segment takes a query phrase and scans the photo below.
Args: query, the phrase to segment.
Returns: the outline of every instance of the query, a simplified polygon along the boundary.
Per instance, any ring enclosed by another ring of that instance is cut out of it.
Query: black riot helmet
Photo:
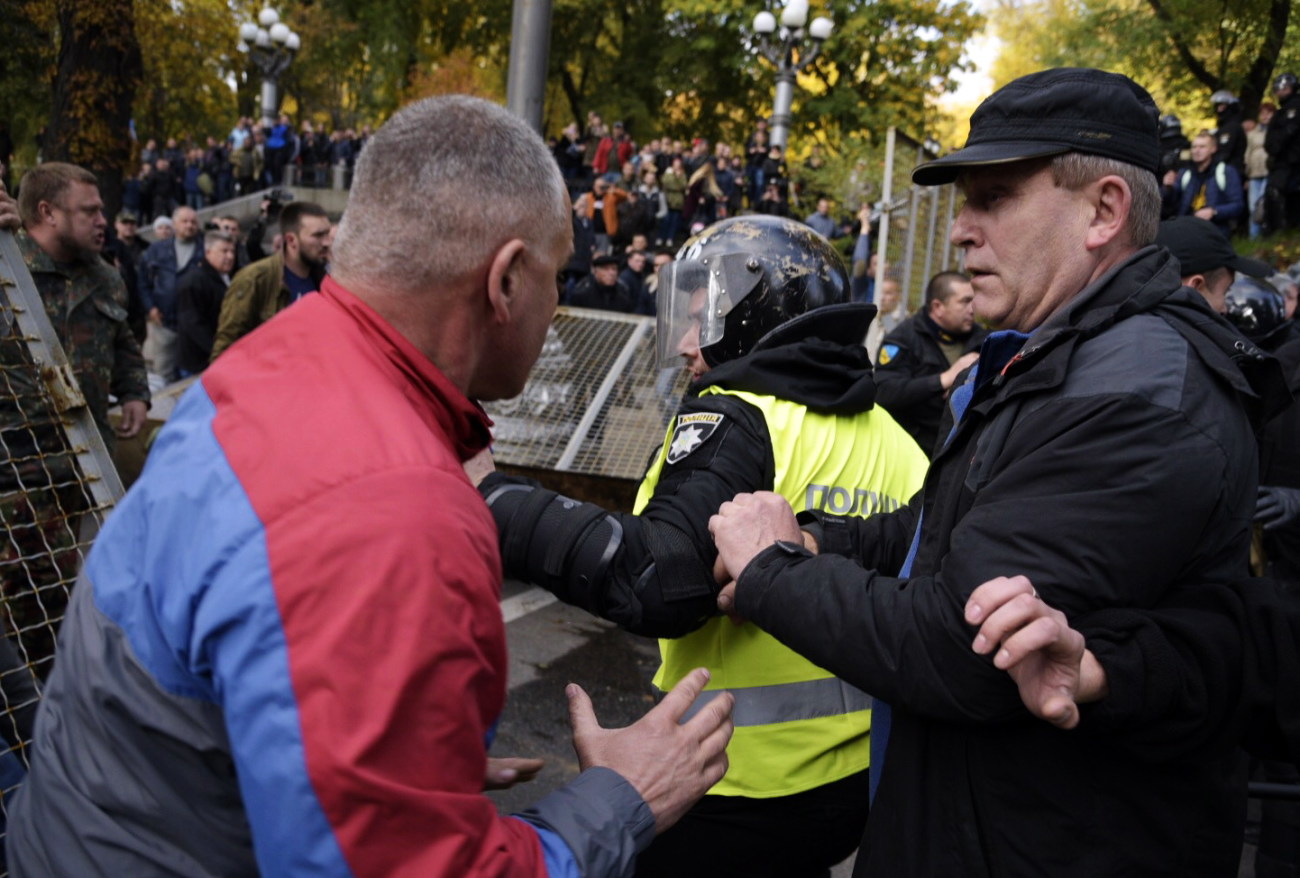
[[[699,232],[682,246],[675,261],[661,268],[657,290],[659,365],[665,367],[677,364],[679,343],[698,327],[700,353],[711,368],[749,353],[775,330],[813,309],[849,303],[849,278],[841,255],[822,237],[803,223],[768,215],[751,215],[723,220]]]
[[[1158,131],[1161,141],[1182,139],[1183,135],[1181,121],[1178,116],[1171,114],[1165,114],[1159,117],[1158,126]]]
[[[1293,94],[1299,81],[1298,80],[1296,74],[1289,72],[1285,72],[1276,77],[1273,84],[1273,90],[1275,94],[1285,88],[1290,88]]]
[[[1226,318],[1248,338],[1258,344],[1266,339],[1286,322],[1284,296],[1267,281],[1240,274],[1226,293]]]

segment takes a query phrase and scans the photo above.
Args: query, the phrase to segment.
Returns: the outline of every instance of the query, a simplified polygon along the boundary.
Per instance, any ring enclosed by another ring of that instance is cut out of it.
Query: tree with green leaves
[[[1295,46],[1288,51],[1285,40],[1298,0],[1026,0],[1001,0],[992,18],[1005,47],[992,73],[998,86],[1030,71],[1055,66],[1094,66],[1125,73],[1149,89],[1163,109],[1186,118],[1213,118],[1208,96],[1221,88],[1238,94],[1246,114],[1253,117],[1261,100],[1267,97],[1274,72],[1297,60]]]

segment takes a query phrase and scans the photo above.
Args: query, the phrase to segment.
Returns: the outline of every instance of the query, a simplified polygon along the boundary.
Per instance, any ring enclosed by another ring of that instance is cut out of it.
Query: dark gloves
[[[1262,525],[1265,530],[1270,530],[1292,523],[1300,514],[1300,489],[1275,486],[1260,486],[1253,521]]]

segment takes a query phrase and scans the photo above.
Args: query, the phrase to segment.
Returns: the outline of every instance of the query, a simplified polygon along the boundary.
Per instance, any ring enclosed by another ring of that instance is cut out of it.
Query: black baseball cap
[[[1238,255],[1225,235],[1212,222],[1193,216],[1183,216],[1161,222],[1158,231],[1155,243],[1168,249],[1181,265],[1181,276],[1186,277],[1224,267],[1254,278],[1266,278],[1272,274],[1271,268],[1264,262]]]
[[[1157,127],[1159,112],[1149,93],[1127,76],[1089,68],[1054,68],[1019,78],[1001,88],[980,104],[970,118],[970,133],[965,147],[937,160],[916,166],[911,177],[918,185],[940,185],[953,182],[964,168],[1007,163],[1074,152],[1114,158],[1158,174],[1160,153]]]
[[[606,254],[595,256],[592,262],[593,267],[600,267],[610,265],[618,265],[619,261],[615,256]]]

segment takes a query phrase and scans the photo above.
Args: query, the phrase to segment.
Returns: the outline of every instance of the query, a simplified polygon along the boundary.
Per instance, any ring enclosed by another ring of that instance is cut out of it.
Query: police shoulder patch
[[[894,359],[899,354],[899,346],[895,344],[885,344],[880,348],[878,359],[880,365],[886,365]]]
[[[703,412],[694,412],[680,415],[670,441],[666,460],[668,464],[676,464],[701,446],[717,429],[725,419],[723,414]]]

